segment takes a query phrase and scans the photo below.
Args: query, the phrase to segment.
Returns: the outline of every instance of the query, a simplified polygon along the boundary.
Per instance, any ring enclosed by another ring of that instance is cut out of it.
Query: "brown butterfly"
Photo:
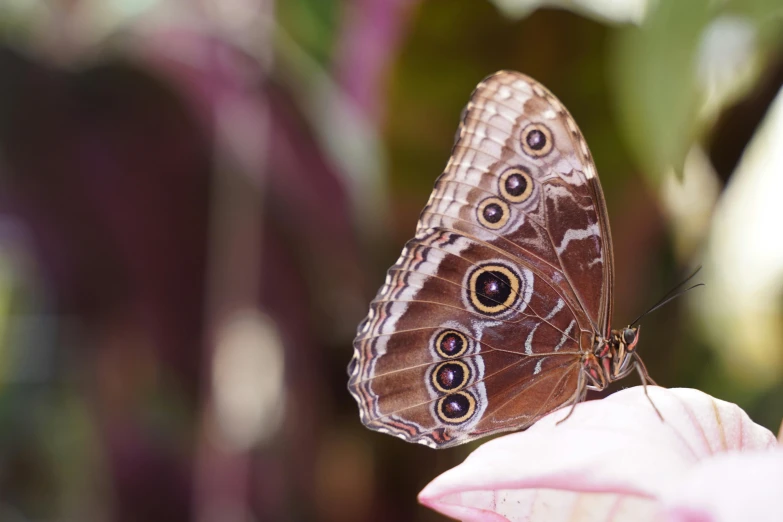
[[[359,325],[349,372],[349,389],[359,405],[362,422],[369,428],[435,448],[453,446],[494,433],[525,428],[555,409],[584,400],[587,390],[600,390],[636,369],[646,383],[647,373],[635,350],[639,327],[611,330],[613,279],[613,250],[606,205],[589,149],[575,122],[560,102],[538,82],[517,72],[501,71],[479,83],[465,110],[451,156],[419,220],[415,238],[408,242],[372,303],[367,318]]]

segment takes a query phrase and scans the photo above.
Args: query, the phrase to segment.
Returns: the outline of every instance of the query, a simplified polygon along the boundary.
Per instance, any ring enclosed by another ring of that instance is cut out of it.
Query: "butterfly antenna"
[[[668,292],[655,304],[635,319],[631,324],[631,326],[636,325],[642,318],[660,308],[675,299],[683,295],[689,291],[701,286],[705,286],[704,282],[697,284],[675,293],[675,292],[698,274],[702,267],[701,265],[696,268],[696,270],[684,280],[676,285]]]

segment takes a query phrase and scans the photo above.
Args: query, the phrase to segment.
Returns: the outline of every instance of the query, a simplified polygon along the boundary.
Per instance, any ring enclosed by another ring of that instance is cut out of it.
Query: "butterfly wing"
[[[419,224],[419,230],[458,222],[458,226],[515,254],[528,264],[547,265],[560,273],[553,276],[563,295],[585,312],[594,330],[606,334],[611,313],[613,278],[612,244],[604,197],[588,147],[575,122],[556,97],[534,80],[517,72],[501,71],[481,82],[468,103],[448,165],[439,179]],[[503,212],[506,208],[494,198],[498,196],[509,204],[508,220],[504,215],[493,225],[486,218],[498,219],[498,212],[488,212],[496,202]],[[520,190],[525,174],[529,174],[533,181]]]
[[[581,396],[579,373],[582,351],[592,349],[594,334],[606,332],[611,303],[612,253],[603,197],[587,147],[576,126],[560,103],[536,82],[518,73],[502,72],[485,79],[474,92],[464,114],[451,157],[422,214],[415,237],[406,245],[359,327],[349,372],[349,388],[359,404],[362,421],[370,428],[437,448],[457,444],[496,432],[525,428],[543,415]]]

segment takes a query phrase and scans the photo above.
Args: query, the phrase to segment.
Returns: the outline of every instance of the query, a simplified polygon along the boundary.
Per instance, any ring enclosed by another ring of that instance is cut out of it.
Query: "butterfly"
[[[617,331],[610,328],[614,276],[612,239],[604,196],[588,146],[573,118],[555,96],[533,79],[514,71],[500,71],[479,83],[464,110],[450,158],[419,219],[415,237],[406,244],[358,328],[349,370],[349,390],[358,403],[362,422],[371,429],[435,448],[449,447],[500,432],[524,429],[554,410],[583,401],[588,390],[598,390],[636,370],[645,384],[650,377],[636,351],[640,328],[630,325]]]

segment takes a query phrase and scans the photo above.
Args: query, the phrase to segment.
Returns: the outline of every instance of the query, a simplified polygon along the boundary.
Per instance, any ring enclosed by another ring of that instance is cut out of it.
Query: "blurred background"
[[[616,252],[615,326],[625,325],[699,264],[706,286],[645,318],[640,348],[652,376],[662,385],[693,387],[742,406],[755,421],[777,431],[783,416],[783,6],[780,0],[278,0],[0,0],[0,521],[442,521],[416,503],[416,494],[432,477],[462,461],[475,445],[437,452],[363,429],[345,382],[355,328],[413,228],[435,180],[445,166],[462,108],[479,80],[498,69],[517,69],[541,81],[568,106],[592,148],[608,203]]]

